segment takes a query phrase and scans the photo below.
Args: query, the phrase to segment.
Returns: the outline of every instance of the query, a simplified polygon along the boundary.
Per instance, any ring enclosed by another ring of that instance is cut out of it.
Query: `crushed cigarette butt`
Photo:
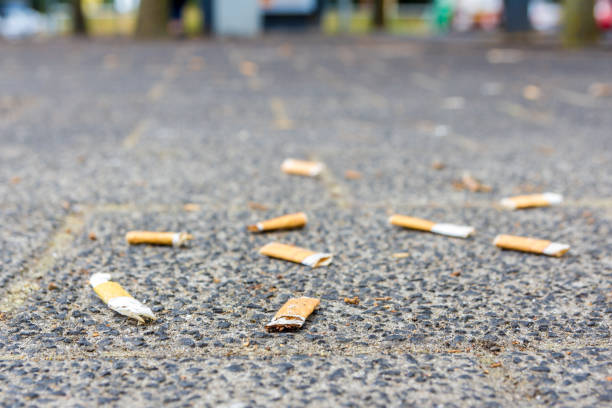
[[[406,252],[399,252],[397,253],[393,253],[392,255],[393,257],[398,259],[405,258],[410,256],[410,253]]]
[[[320,303],[319,299],[304,297],[289,299],[277,312],[271,322],[266,325],[265,327],[267,331],[276,330],[281,331],[285,329],[296,329],[302,327],[307,317],[318,307]]]
[[[448,97],[443,100],[441,104],[441,107],[445,109],[452,110],[458,110],[463,108],[465,104],[465,98],[456,96],[452,97]]]
[[[320,162],[308,161],[289,158],[284,160],[281,166],[281,170],[286,173],[290,174],[306,176],[315,177],[321,174],[324,168],[324,164]]]
[[[490,365],[490,368],[497,368],[502,367],[502,363],[500,362],[495,362]]]
[[[541,89],[537,86],[533,85],[529,85],[523,88],[523,97],[528,100],[539,100],[542,94]]]
[[[436,170],[441,170],[445,168],[445,164],[442,162],[438,160],[437,160],[433,162],[432,163],[432,168]]]
[[[263,204],[255,202],[249,202],[248,205],[249,208],[253,210],[263,211],[267,211],[269,208],[269,207]]]
[[[386,297],[375,297],[374,300],[377,301],[390,301],[392,298],[388,296]]]
[[[507,198],[502,199],[500,203],[504,208],[512,210],[519,209],[538,207],[557,205],[561,204],[563,200],[563,196],[560,194],[548,192],[541,194],[524,195]]]
[[[333,256],[331,253],[319,253],[295,246],[273,242],[266,245],[260,249],[259,253],[271,257],[281,259],[313,267],[326,266],[332,262]]]
[[[97,240],[97,234],[96,236],[95,232],[91,232],[88,234],[88,238],[93,241]]]
[[[346,170],[344,175],[345,179],[352,180],[357,180],[362,178],[362,174],[359,172],[355,170]]]
[[[473,177],[470,173],[467,172],[462,175],[462,180],[455,183],[455,188],[460,189],[466,189],[472,192],[489,192],[492,190],[491,186],[483,184],[483,183]]]
[[[171,245],[177,247],[184,245],[188,241],[193,239],[193,235],[183,232],[178,233],[176,232],[166,232],[144,231],[129,231],[125,237],[127,242],[132,245],[141,244],[164,245]]]
[[[248,61],[245,60],[240,63],[240,73],[247,77],[252,77],[256,75],[257,74],[258,66],[254,62]]]
[[[517,236],[505,235],[498,235],[493,242],[496,246],[500,248],[546,255],[559,257],[566,253],[570,249],[569,245],[538,239]]]
[[[436,223],[426,220],[418,218],[396,214],[390,217],[389,222],[394,225],[402,227],[435,233],[454,237],[465,238],[474,233],[474,228],[469,226],[465,226],[443,223]]]
[[[524,58],[524,54],[523,51],[516,49],[492,49],[487,52],[486,57],[487,61],[491,64],[512,64],[521,62]]]
[[[589,86],[589,94],[593,97],[599,98],[606,97],[612,97],[612,84],[608,83],[594,83]]]
[[[359,297],[357,296],[356,296],[352,298],[345,297],[344,300],[344,302],[348,304],[359,305],[360,301]]]
[[[259,232],[276,230],[281,229],[289,229],[300,228],[307,224],[307,218],[306,213],[300,212],[298,213],[290,214],[275,218],[264,221],[251,225],[247,226],[247,229],[251,232]]]
[[[189,212],[197,212],[201,210],[201,206],[198,204],[192,203],[188,203],[183,206],[183,210]]]
[[[111,275],[107,273],[95,273],[89,280],[90,284],[95,292],[109,308],[120,314],[124,315],[137,320],[143,324],[145,319],[157,320],[151,309],[132,297],[122,286],[115,282],[111,281]]]

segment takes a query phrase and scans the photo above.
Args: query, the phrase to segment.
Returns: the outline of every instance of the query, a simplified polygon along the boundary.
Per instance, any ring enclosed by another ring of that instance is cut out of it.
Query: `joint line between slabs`
[[[61,225],[52,235],[43,253],[38,257],[32,254],[32,259],[23,270],[10,280],[5,291],[0,298],[0,312],[5,313],[10,313],[16,310],[25,303],[31,293],[41,289],[36,281],[52,270],[55,265],[56,261],[72,244],[75,238],[84,228],[84,214],[69,214],[64,219]]]
[[[281,98],[275,97],[269,100],[269,105],[272,112],[274,118],[273,123],[274,128],[280,130],[288,130],[293,129],[293,121],[289,117],[286,110],[286,106],[284,102]]]
[[[158,102],[164,95],[170,82],[178,77],[180,68],[179,63],[183,59],[189,54],[189,49],[185,47],[180,47],[175,53],[171,63],[164,70],[162,74],[162,78],[155,82],[153,84],[147,93],[147,98],[152,102]]]
[[[137,145],[142,135],[147,129],[149,126],[149,119],[140,119],[131,131],[125,138],[122,143],[123,149],[130,149]]]
[[[48,354],[44,352],[40,355],[10,354],[0,355],[0,360],[18,361],[16,360],[41,361],[99,360],[104,359],[144,359],[148,360],[190,358],[220,358],[243,357],[247,356],[258,358],[286,358],[294,355],[303,354],[302,350],[286,353],[236,346],[237,347],[220,350],[212,349],[194,349],[179,351],[162,350],[153,353],[149,350],[88,352],[80,350],[76,352]],[[388,347],[377,348],[368,353],[360,350],[336,348],[316,351],[313,356],[327,357],[332,356],[351,357],[363,354],[376,356],[382,354],[403,355],[408,353],[417,354],[437,354],[450,357],[459,356],[474,357],[485,355],[497,356],[497,353],[466,344],[457,349],[444,347],[437,345],[416,346],[412,344],[406,343]],[[559,350],[559,344],[553,344],[544,342],[536,348],[531,345],[527,348],[513,345],[503,346],[504,352],[511,352],[521,349],[525,352],[539,354]],[[602,347],[607,345],[607,339],[585,342],[581,347]],[[581,345],[575,342],[565,343],[561,348],[572,349],[579,349]]]

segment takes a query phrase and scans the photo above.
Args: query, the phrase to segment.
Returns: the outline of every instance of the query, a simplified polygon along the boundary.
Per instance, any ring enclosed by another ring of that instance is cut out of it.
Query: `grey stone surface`
[[[175,42],[158,43],[51,41],[43,43],[0,44],[0,211],[3,227],[0,233],[0,373],[2,406],[170,405],[175,406],[604,406],[612,400],[610,323],[612,308],[612,196],[611,161],[612,99],[591,97],[586,90],[592,82],[612,82],[612,60],[599,50],[568,53],[552,49],[522,49],[522,62],[492,65],[487,59],[492,47],[476,42],[441,42],[380,37],[347,39],[272,36],[253,41]],[[89,275],[105,271],[158,315],[157,321],[141,326],[109,310],[87,285]],[[302,295],[320,297],[321,306],[296,333],[266,333],[263,326],[287,298]],[[336,254],[329,267],[314,269],[260,256],[257,249],[273,239]],[[388,215],[398,212],[438,221],[474,225],[477,234],[465,241],[388,226]],[[499,250],[490,243],[498,233],[532,236],[571,244],[570,253],[559,259]],[[196,237],[186,249],[126,245],[123,234],[132,229],[189,231]],[[495,204],[506,195],[540,191],[559,191],[567,198],[562,206],[517,212],[504,211]],[[251,235],[243,228],[251,222],[293,211],[306,211],[310,223],[302,230]],[[325,161],[328,170],[318,179],[287,176],[278,169],[285,156]],[[453,185],[467,171],[493,188],[487,193],[470,193]],[[526,85],[538,85],[542,97],[528,101],[522,94]],[[345,170],[359,170],[361,179],[344,179]],[[184,203],[198,203],[200,210],[186,213]],[[344,297],[360,297],[359,305],[346,304]],[[442,170],[431,167],[436,160],[446,164]]]

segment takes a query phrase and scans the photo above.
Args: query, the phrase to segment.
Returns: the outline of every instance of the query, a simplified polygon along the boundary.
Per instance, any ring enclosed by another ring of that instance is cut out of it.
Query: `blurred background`
[[[568,46],[611,43],[612,0],[181,0],[0,0],[0,36],[6,39],[69,35],[73,33],[95,37],[116,36],[158,37],[168,35],[181,38],[215,35],[224,36],[257,36],[274,30],[317,31],[330,35],[345,34],[363,34],[379,31],[401,36],[457,36],[466,35],[497,36],[516,41],[561,41]]]

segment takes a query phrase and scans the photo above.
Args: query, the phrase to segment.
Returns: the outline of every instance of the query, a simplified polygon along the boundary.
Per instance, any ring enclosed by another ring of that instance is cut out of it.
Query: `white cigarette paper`
[[[527,208],[557,205],[561,204],[563,200],[563,196],[560,194],[548,192],[541,194],[525,195],[506,198],[502,199],[500,203],[504,208],[511,210]]]
[[[156,321],[156,317],[151,310],[151,309],[135,299],[117,283],[110,280],[112,275],[106,273],[97,273],[92,275],[89,282],[95,292],[109,308],[120,314],[124,315],[137,320],[144,324],[144,317]]]
[[[399,215],[395,214],[389,218],[389,222],[393,225],[400,226],[406,228],[430,232],[453,237],[466,238],[474,233],[475,229],[472,227],[445,223],[437,223],[427,220],[409,216]]]
[[[301,160],[289,158],[284,160],[281,166],[281,170],[286,173],[290,174],[306,176],[315,177],[321,173],[325,167],[323,163],[319,162]]]

